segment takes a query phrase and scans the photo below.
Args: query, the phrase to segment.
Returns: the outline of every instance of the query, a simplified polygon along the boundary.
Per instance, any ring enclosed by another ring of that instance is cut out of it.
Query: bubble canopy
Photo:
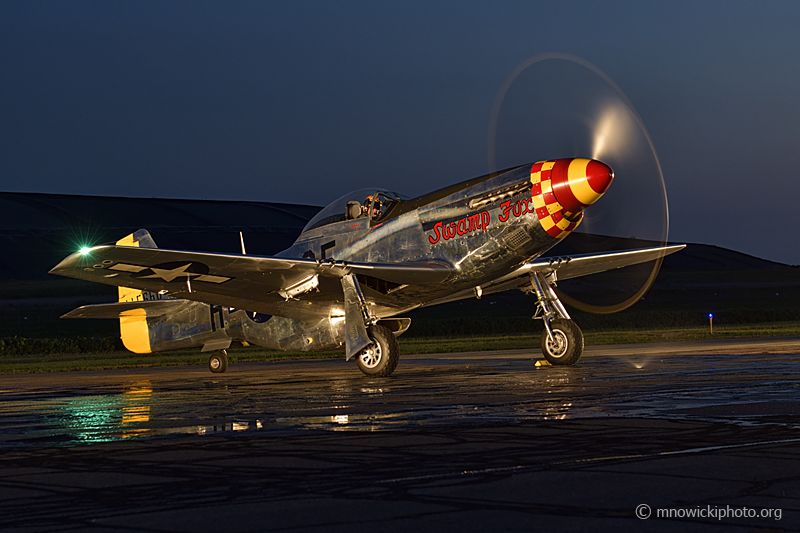
[[[360,189],[349,193],[332,202],[313,217],[303,229],[303,232],[348,219],[348,203],[357,202],[364,210],[364,218],[369,213],[372,219],[378,221],[383,219],[401,202],[408,200],[409,198],[398,193],[384,189],[372,187]]]

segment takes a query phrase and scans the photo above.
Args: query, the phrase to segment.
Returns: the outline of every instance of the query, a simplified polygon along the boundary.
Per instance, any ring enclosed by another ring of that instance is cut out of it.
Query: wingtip
[[[74,277],[70,272],[74,271],[76,258],[83,256],[80,252],[75,252],[65,258],[56,265],[49,270],[48,274],[58,275],[70,277]]]

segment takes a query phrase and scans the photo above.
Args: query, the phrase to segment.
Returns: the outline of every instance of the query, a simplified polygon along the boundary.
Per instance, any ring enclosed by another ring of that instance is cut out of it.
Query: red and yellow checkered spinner
[[[564,237],[576,228],[582,219],[584,209],[595,202],[606,192],[614,177],[614,171],[603,162],[591,159],[579,158],[569,158],[537,162],[531,168],[532,195],[535,212],[544,230],[553,237],[560,238]]]

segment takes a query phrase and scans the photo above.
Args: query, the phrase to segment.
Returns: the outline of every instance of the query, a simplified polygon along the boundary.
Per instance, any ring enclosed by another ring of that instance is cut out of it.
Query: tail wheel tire
[[[212,373],[223,373],[227,370],[228,366],[228,360],[227,355],[224,351],[222,352],[215,353],[210,356],[208,365],[209,369]]]
[[[573,365],[578,361],[582,354],[584,347],[584,338],[581,330],[574,321],[565,319],[551,320],[550,324],[553,335],[552,341],[546,329],[543,333],[541,345],[542,352],[547,361],[554,365]]]
[[[369,376],[380,377],[385,377],[391,375],[397,366],[399,359],[399,346],[395,337],[389,329],[384,326],[374,325],[369,328],[368,333],[372,343],[356,357],[356,362],[360,370],[365,374]]]

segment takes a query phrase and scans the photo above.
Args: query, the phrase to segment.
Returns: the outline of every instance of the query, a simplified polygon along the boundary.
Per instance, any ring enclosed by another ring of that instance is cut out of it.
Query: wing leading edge
[[[524,265],[514,272],[497,280],[499,282],[533,271],[537,271],[546,274],[556,272],[559,280],[575,278],[651,261],[661,258],[684,249],[687,245],[674,245],[670,246],[609,252],[598,254],[586,254],[576,255],[564,258],[547,258],[539,259]]]

